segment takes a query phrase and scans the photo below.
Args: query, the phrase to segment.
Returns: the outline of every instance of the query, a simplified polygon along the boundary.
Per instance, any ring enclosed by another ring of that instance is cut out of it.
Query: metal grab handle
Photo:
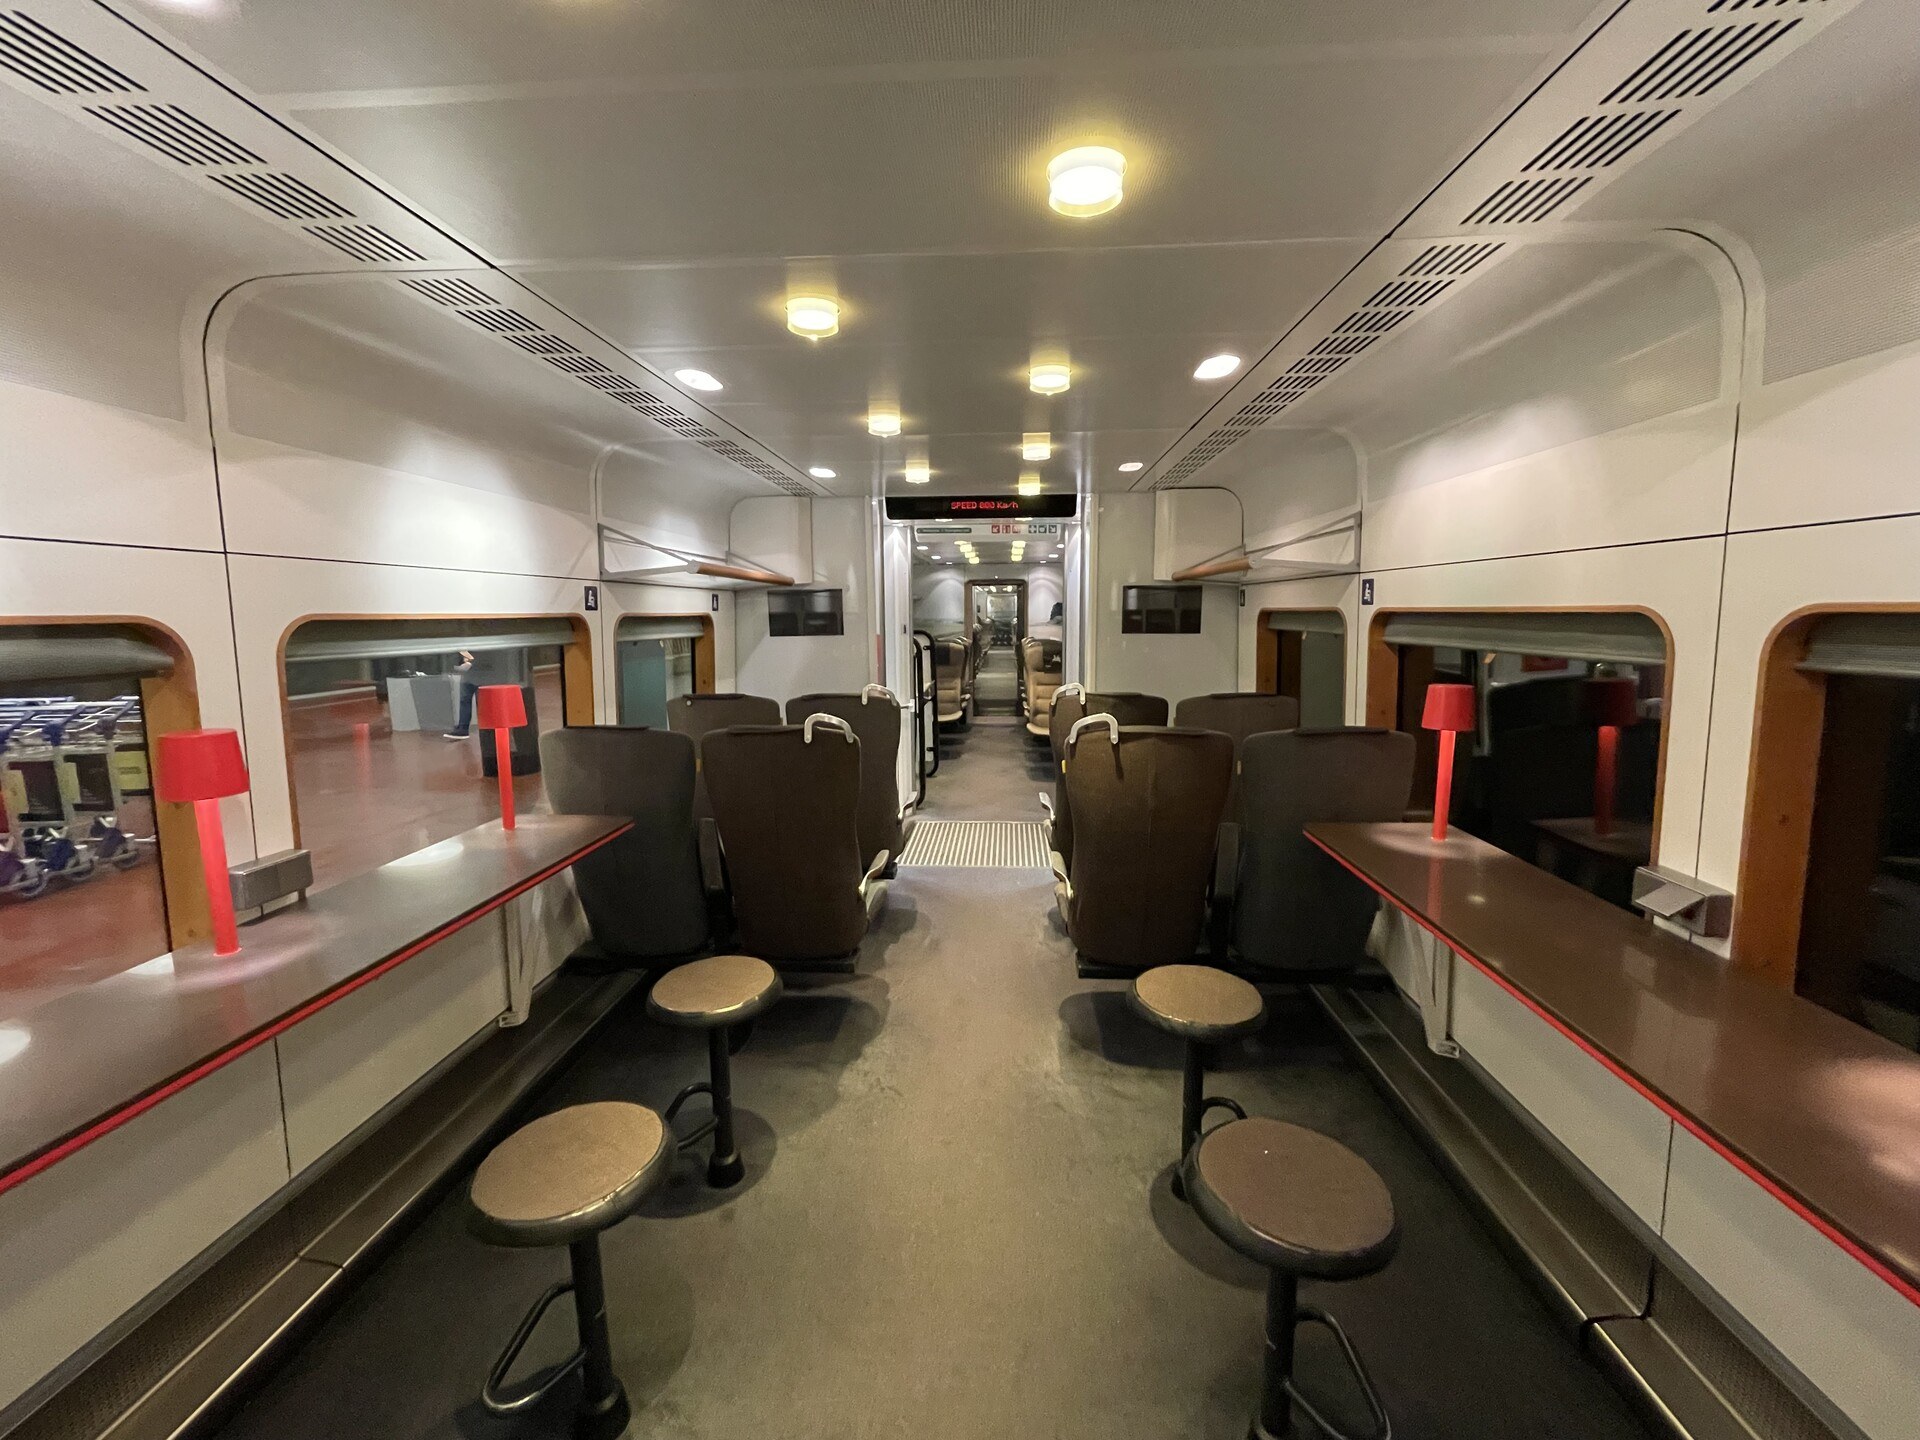
[[[886,685],[874,684],[867,684],[860,693],[861,703],[865,704],[870,697],[877,697],[884,701],[897,707],[901,704],[897,697]]]
[[[1091,727],[1105,726],[1108,730],[1110,743],[1117,747],[1120,741],[1120,727],[1116,717],[1105,713],[1086,716],[1073,724],[1065,741],[1067,749],[1072,749],[1083,731]]]
[[[817,712],[806,717],[803,727],[803,743],[812,744],[816,725],[835,730],[842,734],[848,743],[858,743],[848,722],[840,717],[822,712]]]
[[[1064,696],[1076,696],[1084,699],[1087,693],[1084,685],[1079,682],[1070,682],[1057,687],[1054,692],[1054,699],[1056,704]]]

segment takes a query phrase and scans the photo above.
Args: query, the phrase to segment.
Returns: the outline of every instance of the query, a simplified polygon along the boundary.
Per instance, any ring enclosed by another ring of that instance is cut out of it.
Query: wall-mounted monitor
[[[1029,496],[1006,496],[890,495],[886,497],[886,515],[889,520],[922,521],[1020,518],[1071,519],[1077,514],[1077,495],[1070,493]]]
[[[843,592],[838,589],[781,589],[768,591],[768,634],[774,637],[815,637],[838,636],[844,634]]]

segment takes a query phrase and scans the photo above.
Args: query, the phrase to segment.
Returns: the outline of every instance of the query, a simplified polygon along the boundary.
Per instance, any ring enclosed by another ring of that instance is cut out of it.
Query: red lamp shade
[[[1466,684],[1430,684],[1426,692],[1422,723],[1424,728],[1441,731],[1458,732],[1472,730],[1475,725],[1475,692],[1473,686]]]
[[[236,730],[227,729],[201,729],[160,735],[157,742],[158,762],[156,781],[159,798],[166,802],[186,803],[243,793],[249,788],[249,779]]]
[[[1584,702],[1589,722],[1597,726],[1629,727],[1638,720],[1638,686],[1634,680],[1620,677],[1590,679],[1584,687]]]
[[[517,728],[528,724],[523,693],[518,685],[500,684],[480,687],[478,691],[478,723],[481,729],[496,730]]]

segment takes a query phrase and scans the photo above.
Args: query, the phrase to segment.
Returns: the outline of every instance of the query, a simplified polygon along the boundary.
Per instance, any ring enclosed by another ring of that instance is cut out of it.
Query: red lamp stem
[[[1456,739],[1456,731],[1448,729],[1438,731],[1440,748],[1436,785],[1433,824],[1431,838],[1436,841],[1447,839],[1451,788],[1453,776]]]
[[[1616,781],[1616,767],[1619,727],[1612,725],[1598,726],[1593,806],[1595,834],[1599,836],[1609,836],[1613,831]]]
[[[510,756],[510,731],[504,727],[494,730],[496,768],[499,787],[503,829],[510,831],[516,829],[516,819]]]
[[[239,948],[219,799],[201,799],[193,802],[206,887],[213,928],[214,948],[216,956],[229,956],[239,952]]]

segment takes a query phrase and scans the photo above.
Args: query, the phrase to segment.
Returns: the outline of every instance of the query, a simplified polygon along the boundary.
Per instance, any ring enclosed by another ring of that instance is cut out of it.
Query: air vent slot
[[[582,374],[578,377],[585,383],[606,392],[624,391],[630,383],[623,377],[610,372],[601,374]]]
[[[197,166],[264,164],[261,157],[202,121],[178,105],[144,104],[86,107],[86,112],[182,165]]]
[[[1309,354],[1323,354],[1352,355],[1360,353],[1377,341],[1378,336],[1367,334],[1334,334],[1323,338],[1310,349]]]
[[[1445,244],[1430,246],[1399,273],[1403,276],[1442,275],[1452,277],[1466,274],[1503,247],[1498,240],[1460,244]]]
[[[1628,104],[1691,98],[1705,95],[1746,66],[1802,23],[1798,18],[1679,32],[1601,100],[1602,104]]]
[[[683,415],[669,412],[654,415],[653,418],[670,428],[684,432],[705,429],[699,422]]]
[[[465,318],[484,329],[500,334],[539,330],[539,325],[513,309],[491,308],[467,309],[462,311]]]
[[[214,182],[276,216],[285,220],[349,218],[352,212],[294,176],[281,173],[226,173],[210,176]]]
[[[1427,279],[1423,280],[1396,280],[1383,286],[1363,304],[1363,308],[1386,307],[1409,308],[1424,305],[1445,291],[1453,282],[1448,279]]]
[[[1621,112],[1581,117],[1523,167],[1525,171],[1609,168],[1681,113],[1678,109],[1647,111]]]
[[[442,278],[404,279],[401,284],[441,304],[451,306],[495,306],[499,303],[491,296],[465,280]],[[525,328],[538,328],[530,325]]]
[[[1708,13],[1729,12],[1744,10],[1756,10],[1766,8],[1779,8],[1789,5],[1804,5],[1810,3],[1825,3],[1825,0],[1715,0],[1708,8]]]
[[[23,12],[0,12],[0,65],[45,91],[56,94],[144,93],[147,88]]]
[[[559,337],[545,332],[535,332],[523,334],[506,334],[501,337],[531,354],[542,355],[577,353],[575,347]]]
[[[1413,312],[1406,310],[1354,312],[1336,328],[1338,332],[1352,333],[1357,332],[1383,334],[1397,326]]]
[[[302,226],[306,233],[355,259],[371,263],[386,261],[423,261],[426,257],[376,226],[361,224],[357,225]]]
[[[1590,183],[1592,176],[1575,177],[1546,177],[1505,182],[1463,218],[1465,224],[1513,224],[1536,223],[1548,218],[1562,205]]]
[[[599,361],[591,357],[579,354],[549,354],[542,357],[550,364],[564,371],[578,375],[582,375],[594,372],[606,372],[608,368]]]

